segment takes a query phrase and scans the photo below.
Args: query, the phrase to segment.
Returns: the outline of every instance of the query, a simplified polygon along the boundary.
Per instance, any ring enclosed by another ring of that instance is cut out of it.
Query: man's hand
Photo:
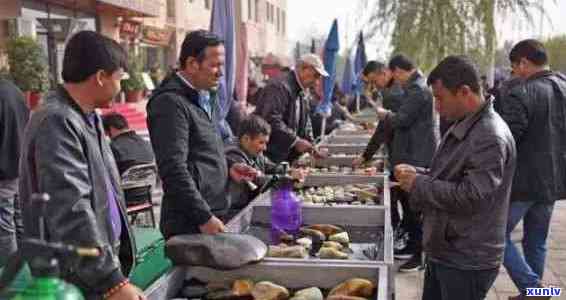
[[[299,138],[295,144],[294,147],[297,152],[301,153],[310,152],[313,148],[313,146],[309,141],[302,139]]]
[[[234,181],[238,183],[242,182],[243,181],[251,181],[255,179],[258,175],[258,171],[254,168],[243,163],[235,163],[237,164],[233,164],[229,171],[230,178]]]
[[[395,177],[399,182],[401,189],[402,189],[407,192],[410,192],[414,185],[417,173],[417,172],[416,168],[410,165],[406,164],[400,164],[396,166],[395,165],[395,169],[394,173]]]
[[[225,228],[223,222],[213,215],[205,224],[199,226],[201,233],[206,234],[212,234],[212,235],[220,233],[225,231]]]
[[[352,161],[352,167],[357,168],[361,166],[365,161],[365,159],[361,156],[357,157]]]
[[[148,298],[146,298],[141,290],[132,284],[128,283],[113,294],[109,297],[105,299],[110,300],[145,300]]]
[[[329,152],[327,148],[313,148],[313,156],[317,159],[323,159],[328,157],[328,152]]]
[[[379,120],[384,120],[386,117],[390,112],[390,111],[381,107],[376,108],[377,114]]]

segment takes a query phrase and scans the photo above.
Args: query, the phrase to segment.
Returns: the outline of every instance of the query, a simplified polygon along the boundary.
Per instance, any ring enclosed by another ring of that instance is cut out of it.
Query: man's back
[[[509,92],[509,96],[501,103],[501,114],[510,127],[517,144],[517,169],[514,180],[511,200],[517,200],[550,202],[566,197],[566,76],[549,71],[542,71],[532,76],[523,83],[515,87]]]
[[[111,148],[115,158],[120,174],[122,174],[129,168],[136,165],[147,163],[152,163],[154,160],[154,155],[150,144],[132,130],[121,134],[113,138],[111,144]]]

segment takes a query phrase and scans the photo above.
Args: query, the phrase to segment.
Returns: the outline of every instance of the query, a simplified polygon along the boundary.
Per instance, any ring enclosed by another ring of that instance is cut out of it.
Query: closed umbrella
[[[330,30],[328,37],[325,42],[324,49],[323,62],[325,69],[329,75],[323,79],[323,100],[317,107],[317,112],[323,115],[323,120],[322,125],[321,136],[324,137],[327,116],[331,114],[333,93],[336,77],[336,57],[339,50],[339,41],[337,20],[335,19]]]
[[[216,34],[224,41],[225,53],[225,63],[223,75],[220,81],[218,92],[219,120],[219,129],[225,142],[233,136],[230,128],[226,121],[226,117],[230,109],[234,91],[236,66],[236,52],[235,29],[234,18],[235,14],[234,3],[232,0],[213,0],[213,6],[210,27],[210,31]]]
[[[354,72],[356,77],[355,82],[356,104],[356,108],[359,113],[359,100],[361,92],[363,88],[363,83],[361,79],[362,72],[367,62],[367,58],[365,48],[363,33],[364,32],[360,31],[358,39],[358,43],[354,60]]]

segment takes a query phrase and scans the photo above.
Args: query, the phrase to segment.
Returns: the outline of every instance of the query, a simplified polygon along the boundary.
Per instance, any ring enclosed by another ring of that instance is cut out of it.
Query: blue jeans
[[[506,246],[504,256],[504,265],[514,283],[523,295],[527,288],[534,287],[539,287],[543,275],[547,248],[546,241],[548,235],[554,203],[524,202],[516,201],[510,203],[506,237]],[[521,220],[523,220],[523,237],[522,242],[523,256],[511,240],[511,233]]]

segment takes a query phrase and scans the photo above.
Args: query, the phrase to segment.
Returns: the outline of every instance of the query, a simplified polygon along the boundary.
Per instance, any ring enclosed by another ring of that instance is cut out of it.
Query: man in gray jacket
[[[423,212],[423,246],[428,259],[422,300],[483,300],[498,274],[503,259],[506,221],[516,156],[514,140],[509,128],[493,108],[492,99],[485,100],[482,95],[479,71],[467,57],[451,56],[446,58],[433,70],[428,79],[436,99],[436,108],[440,116],[455,122],[445,135],[431,162],[430,169],[426,170],[403,164],[396,166],[395,175],[404,190],[411,193],[410,201],[412,205]]]

